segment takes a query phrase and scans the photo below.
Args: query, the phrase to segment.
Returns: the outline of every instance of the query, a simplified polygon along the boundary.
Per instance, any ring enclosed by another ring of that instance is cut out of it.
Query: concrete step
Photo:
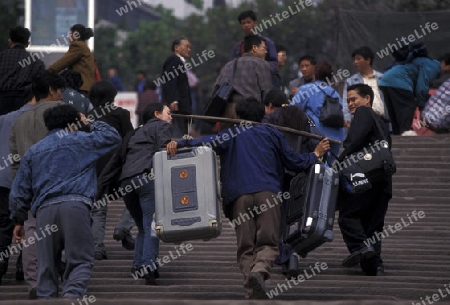
[[[349,254],[337,224],[337,212],[334,226],[335,240],[325,244],[300,260],[300,268],[305,276],[310,274],[316,263],[326,263],[327,269],[297,284],[286,281],[279,266],[274,266],[271,279],[266,282],[267,288],[278,293],[268,304],[332,304],[336,305],[421,304],[426,297],[443,292],[449,284],[450,264],[450,187],[450,164],[447,160],[450,146],[450,135],[428,137],[393,137],[393,150],[399,171],[393,177],[394,190],[385,221],[385,230],[381,236],[383,244],[383,256],[386,272],[385,277],[368,277],[363,275],[359,268],[341,268],[341,261]],[[122,200],[109,203],[105,243],[108,250],[108,260],[96,261],[88,291],[88,296],[95,296],[97,304],[156,304],[160,305],[185,304],[257,304],[253,301],[244,301],[243,279],[236,262],[236,241],[233,229],[223,215],[222,233],[218,238],[208,241],[189,241],[193,250],[171,259],[179,245],[160,243],[160,258],[169,257],[169,262],[160,268],[161,276],[156,287],[144,285],[143,279],[134,280],[130,271],[133,253],[122,248],[120,243],[112,239],[113,230],[124,208]],[[27,297],[27,289],[25,283],[17,283],[14,279],[14,265],[18,255],[13,255],[9,269],[0,288],[0,304],[24,304]],[[425,217],[414,219],[413,212],[423,211]],[[450,297],[440,297],[439,304],[450,302]],[[59,301],[47,301],[51,303],[68,303]],[[43,302],[26,301],[31,304]],[[77,301],[72,304],[84,304]]]

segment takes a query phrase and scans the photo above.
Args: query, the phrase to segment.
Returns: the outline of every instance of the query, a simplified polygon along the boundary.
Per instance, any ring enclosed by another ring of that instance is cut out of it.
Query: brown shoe
[[[251,289],[253,289],[253,293],[251,296],[252,299],[257,299],[261,300],[265,299],[269,299],[265,285],[264,280],[261,275],[257,272],[250,272],[249,275],[248,279],[248,283]]]

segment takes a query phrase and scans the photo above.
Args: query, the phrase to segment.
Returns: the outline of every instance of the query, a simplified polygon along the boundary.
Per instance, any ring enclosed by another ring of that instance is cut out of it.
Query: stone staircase
[[[278,289],[278,295],[268,302],[272,304],[318,304],[326,302],[332,304],[427,304],[426,297],[432,302],[437,297],[440,305],[450,301],[450,164],[447,160],[450,149],[450,134],[427,137],[394,137],[393,153],[396,157],[398,170],[394,178],[394,196],[390,203],[385,223],[399,229],[383,239],[383,255],[386,273],[385,277],[368,277],[363,275],[359,268],[345,269],[340,266],[341,260],[348,255],[336,222],[335,225],[335,240],[322,246],[299,263],[307,279],[299,284],[290,283],[291,289],[281,273],[281,268],[275,266],[271,280],[266,283],[269,289]],[[160,257],[169,256],[168,263],[160,268],[161,276],[157,286],[145,286],[143,280],[134,280],[130,273],[133,253],[122,248],[120,244],[112,239],[113,229],[124,207],[122,201],[112,202],[109,208],[105,241],[108,249],[108,260],[95,261],[94,271],[88,290],[88,296],[94,296],[96,304],[146,304],[150,303],[167,304],[220,304],[238,303],[249,304],[257,301],[244,301],[243,280],[236,262],[236,245],[234,232],[227,219],[223,218],[223,231],[219,238],[206,242],[200,241],[184,242],[192,245],[192,249],[183,254],[179,245],[161,243]],[[7,274],[0,289],[0,304],[26,304],[35,302],[27,301],[26,284],[14,281],[14,266],[16,257],[13,257]],[[313,276],[312,271],[316,263],[327,265]],[[412,211],[422,212],[425,217],[414,219]],[[71,304],[91,304],[87,301]],[[64,301],[49,301],[56,304]]]

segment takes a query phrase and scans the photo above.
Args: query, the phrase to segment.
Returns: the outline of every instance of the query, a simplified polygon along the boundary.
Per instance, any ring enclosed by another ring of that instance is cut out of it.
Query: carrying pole
[[[195,115],[188,115],[173,113],[171,114],[173,117],[177,117],[189,119],[196,119],[208,121],[221,122],[227,123],[242,124],[248,122],[253,125],[266,125],[271,126],[283,131],[314,139],[321,140],[326,137],[314,134],[305,131],[301,131],[287,127],[284,127],[272,124],[266,123],[255,122],[246,120],[226,118],[220,117],[209,116]],[[342,142],[337,140],[329,139],[329,142],[335,144],[342,144]]]

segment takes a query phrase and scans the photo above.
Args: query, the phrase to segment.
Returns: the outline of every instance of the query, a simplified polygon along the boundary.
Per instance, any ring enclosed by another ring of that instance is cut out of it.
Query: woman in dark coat
[[[159,239],[152,235],[152,223],[155,210],[155,195],[154,180],[152,174],[152,159],[155,153],[166,146],[171,140],[173,127],[171,114],[168,106],[161,103],[152,103],[147,106],[143,114],[144,125],[137,129],[125,145],[123,152],[127,153],[122,157],[123,165],[119,179],[121,188],[125,190],[131,189],[131,192],[127,192],[123,198],[127,208],[134,219],[138,228],[138,233],[136,238],[134,259],[133,266],[136,275],[144,274],[144,278],[147,285],[156,285],[155,279],[159,277],[158,269],[159,265],[157,259],[159,252]]]
[[[353,267],[359,264],[364,273],[371,276],[384,275],[384,268],[381,256],[381,240],[380,236],[384,226],[385,215],[388,207],[388,203],[392,196],[392,177],[387,174],[383,182],[372,182],[372,188],[362,193],[355,195],[351,195],[342,191],[339,196],[339,226],[350,254],[341,264],[345,267]],[[391,140],[388,130],[388,123],[371,109],[374,94],[370,86],[363,84],[355,84],[347,88],[347,97],[349,109],[354,118],[343,145],[344,149],[339,158],[341,162],[346,157],[378,141],[386,140],[391,148]],[[382,130],[377,127],[377,121]]]

